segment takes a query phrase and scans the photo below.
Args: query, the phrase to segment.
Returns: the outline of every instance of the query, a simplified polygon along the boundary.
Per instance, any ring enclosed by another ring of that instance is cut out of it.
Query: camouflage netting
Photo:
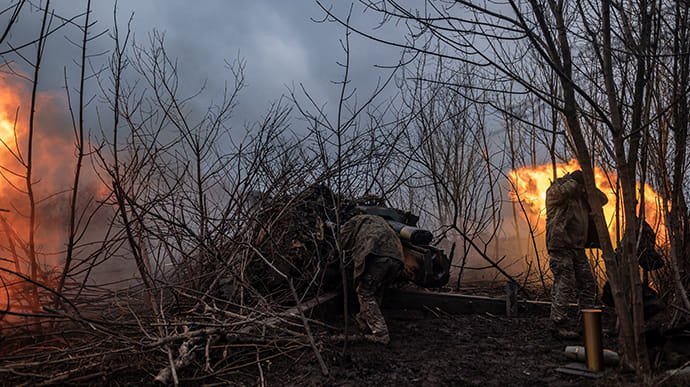
[[[379,203],[378,199],[365,199],[357,200],[340,198],[324,185],[315,185],[296,195],[279,197],[264,201],[260,205],[255,218],[256,223],[251,230],[251,239],[255,249],[250,265],[246,272],[249,283],[261,293],[281,303],[288,295],[285,291],[288,287],[288,279],[292,281],[295,288],[300,296],[313,295],[324,288],[331,289],[340,286],[342,279],[333,225],[343,222],[354,214],[355,206],[360,204]]]
[[[46,304],[43,311],[29,317],[25,329],[14,329],[4,338],[5,354],[2,358],[5,382],[14,385],[60,384],[91,385],[110,380],[125,384],[140,384],[154,381],[163,385],[177,384],[220,383],[241,378],[247,369],[268,359],[308,348],[321,360],[319,338],[324,332],[320,326],[312,328],[312,308],[322,302],[326,291],[342,287],[344,272],[347,285],[351,268],[341,269],[334,228],[360,211],[359,206],[384,206],[379,198],[346,199],[335,195],[327,186],[315,185],[297,194],[265,198],[242,210],[225,229],[218,229],[203,235],[179,235],[179,260],[152,275],[150,285],[143,283],[116,291],[103,288],[85,288],[79,295],[65,294],[74,301],[63,305]],[[334,298],[335,291],[326,297]]]

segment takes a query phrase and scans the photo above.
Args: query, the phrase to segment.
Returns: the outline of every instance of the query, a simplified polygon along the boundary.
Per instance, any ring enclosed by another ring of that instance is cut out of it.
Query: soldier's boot
[[[370,330],[371,334],[365,334],[365,339],[371,342],[376,343],[387,345],[390,341],[390,337],[388,332],[388,328],[382,315],[378,316],[380,317],[375,317],[367,321],[367,325]]]
[[[383,334],[378,333],[380,334],[371,334],[365,335],[365,339],[370,342],[379,344],[388,345],[390,342],[390,338],[388,334],[387,333]]]
[[[359,314],[358,313],[355,317],[355,321],[356,325],[360,331],[365,332],[370,332],[370,330],[367,324],[365,319]]]
[[[562,340],[576,340],[580,339],[581,335],[577,331],[570,329],[564,321],[554,320],[551,321],[550,332],[554,338]]]
[[[551,329],[551,333],[553,337],[561,340],[579,340],[581,336],[578,332],[564,328],[560,328],[554,327]]]
[[[378,305],[373,297],[360,297],[360,312],[356,317],[356,321],[362,321],[366,326],[371,333],[364,336],[369,342],[384,344],[388,344],[390,341],[387,325]]]

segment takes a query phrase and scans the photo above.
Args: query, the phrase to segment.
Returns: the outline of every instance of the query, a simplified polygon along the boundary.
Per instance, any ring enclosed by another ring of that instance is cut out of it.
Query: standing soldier
[[[400,238],[384,218],[374,215],[358,215],[353,217],[342,226],[341,233],[341,246],[347,259],[351,259],[354,265],[353,281],[360,307],[356,320],[359,327],[367,333],[364,338],[375,343],[388,344],[390,340],[388,328],[380,308],[384,290],[390,285],[395,282],[403,271],[403,250]]]
[[[554,278],[552,289],[552,301],[550,318],[552,325],[551,330],[554,336],[563,339],[577,339],[579,334],[574,328],[574,316],[568,316],[567,304],[577,302],[581,309],[593,307],[596,299],[596,283],[585,252],[589,230],[590,207],[587,198],[582,170],[577,170],[553,181],[546,193],[546,245],[550,258],[549,265]],[[607,202],[606,194],[597,189],[597,194],[601,207]]]

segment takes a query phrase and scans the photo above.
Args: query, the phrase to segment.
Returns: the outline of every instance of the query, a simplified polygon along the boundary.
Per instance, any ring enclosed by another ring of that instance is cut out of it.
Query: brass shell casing
[[[591,371],[601,371],[603,367],[603,355],[602,338],[601,319],[602,309],[584,309],[581,310],[584,328],[585,353],[587,369]]]

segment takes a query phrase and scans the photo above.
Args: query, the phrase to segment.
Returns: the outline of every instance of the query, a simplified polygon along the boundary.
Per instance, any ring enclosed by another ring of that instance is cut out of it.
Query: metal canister
[[[603,353],[602,340],[601,319],[602,309],[584,309],[581,311],[583,320],[584,330],[585,352],[587,369],[591,371],[601,371],[603,367]]]

